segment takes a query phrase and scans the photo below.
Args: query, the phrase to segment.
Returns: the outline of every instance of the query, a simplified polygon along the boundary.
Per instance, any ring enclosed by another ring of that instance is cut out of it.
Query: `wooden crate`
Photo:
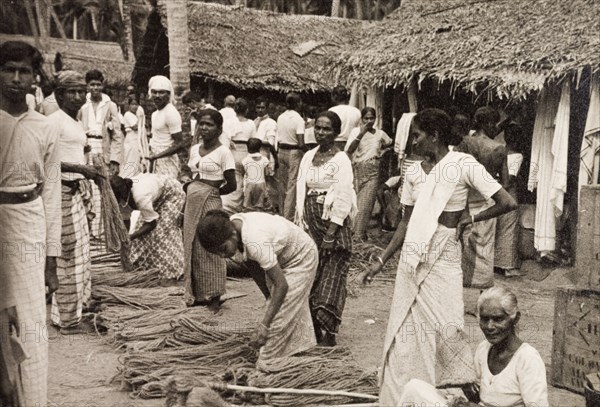
[[[581,187],[579,206],[579,211],[577,231],[576,260],[576,269],[577,275],[576,284],[579,288],[586,289],[584,288],[600,290],[600,185],[585,185]]]
[[[556,292],[551,369],[551,383],[557,387],[562,387],[583,394],[584,392],[585,375],[593,372],[600,371],[600,291],[579,289],[569,286],[567,287],[558,287]]]

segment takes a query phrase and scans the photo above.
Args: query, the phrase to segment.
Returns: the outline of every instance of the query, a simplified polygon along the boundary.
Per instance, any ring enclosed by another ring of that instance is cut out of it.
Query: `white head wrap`
[[[151,90],[165,90],[170,92],[170,102],[174,104],[174,92],[172,84],[170,80],[166,77],[161,75],[157,75],[152,77],[149,81],[148,86],[148,95],[151,96]]]

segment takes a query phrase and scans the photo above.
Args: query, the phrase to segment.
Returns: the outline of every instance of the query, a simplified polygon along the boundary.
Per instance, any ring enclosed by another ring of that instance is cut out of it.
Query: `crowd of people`
[[[394,406],[409,402],[447,402],[435,387],[460,386],[469,400],[487,405],[548,405],[544,366],[537,351],[517,338],[516,328],[520,313],[513,293],[495,286],[483,292],[478,303],[480,325],[486,338],[473,356],[465,340],[462,286],[492,287],[494,266],[514,271],[519,265],[505,254],[514,252],[514,177],[522,159],[514,148],[520,130],[516,123],[504,124],[504,144],[497,140],[499,116],[495,109],[479,108],[471,126],[459,126],[461,121],[436,108],[402,116],[394,140],[376,126],[376,109],[350,107],[348,90],[340,86],[332,90],[333,107],[320,113],[308,108],[305,121],[300,94],[287,94],[285,110],[274,119],[267,113],[269,101],[261,98],[255,102],[256,119],[249,119],[249,101],[228,95],[219,111],[196,93],[185,94],[182,101],[191,108],[189,138],[174,102],[174,88],[166,76],[153,76],[148,83],[148,94],[155,106],[149,128],[135,92],[122,109],[103,91],[104,75],[95,69],[84,74],[66,69],[56,74],[51,94],[36,106],[27,105],[29,92],[43,62],[38,50],[23,42],[6,42],[0,46],[0,128],[2,171],[0,178],[1,265],[0,350],[2,405],[46,405],[48,350],[46,341],[17,340],[28,330],[46,326],[46,301],[51,299],[51,322],[64,335],[86,332],[82,316],[91,296],[90,242],[102,243],[101,182],[109,182],[121,208],[123,221],[130,229],[130,259],[134,267],[155,270],[162,285],[184,285],[189,305],[219,310],[225,290],[226,258],[241,256],[268,303],[251,343],[260,350],[259,365],[273,358],[289,356],[315,346],[336,346],[344,309],[353,243],[365,240],[381,185],[400,190],[399,223],[389,244],[359,278],[367,285],[399,249],[401,253],[385,342],[381,378],[380,406]],[[381,156],[392,147],[399,157],[399,178],[383,184],[380,179]],[[427,335],[406,336],[413,327],[421,327]],[[180,164],[179,152],[187,151],[188,163]],[[497,252],[505,262],[493,262]],[[132,211],[140,212],[134,225]]]

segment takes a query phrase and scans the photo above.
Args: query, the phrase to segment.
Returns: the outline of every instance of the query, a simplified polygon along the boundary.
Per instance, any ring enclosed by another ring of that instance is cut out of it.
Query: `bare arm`
[[[271,299],[263,318],[262,323],[265,327],[269,328],[274,318],[280,310],[288,291],[288,284],[282,269],[278,263],[273,267],[265,271],[268,277],[273,284],[273,287],[270,293]]]
[[[237,188],[237,182],[235,176],[235,171],[234,169],[224,171],[224,176],[226,183],[226,184],[220,187],[219,190],[219,194],[222,195],[226,195],[236,190]]]
[[[148,159],[154,160],[166,157],[176,153],[184,149],[189,146],[189,143],[185,141],[182,132],[178,132],[171,135],[173,142],[170,147],[159,153],[155,155],[153,155]]]
[[[149,233],[156,228],[157,222],[158,221],[154,220],[150,222],[144,222],[142,226],[136,231],[130,235],[130,239],[132,240],[140,237],[148,233]]]

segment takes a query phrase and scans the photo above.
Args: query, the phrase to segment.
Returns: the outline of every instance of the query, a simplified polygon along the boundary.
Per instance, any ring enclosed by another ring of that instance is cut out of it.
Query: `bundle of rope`
[[[105,305],[127,305],[135,309],[182,309],[187,307],[184,299],[185,291],[184,287],[167,287],[145,288],[113,287],[107,286],[97,286],[92,293],[93,299],[98,301]]]
[[[313,353],[307,352],[300,356],[273,359],[260,363],[259,368],[249,372],[246,377],[248,386],[263,388],[325,389],[331,390],[356,392],[374,396],[378,393],[376,372],[363,372],[351,355],[350,351],[342,348],[338,351],[322,355],[317,354],[320,348],[314,348]],[[266,395],[265,400],[268,404],[275,406],[290,406],[320,404],[344,404],[362,400],[346,395],[307,394],[275,393]]]
[[[92,286],[128,287],[133,288],[151,288],[160,286],[157,269],[138,269],[124,273],[120,265],[114,263],[107,265],[92,265]]]
[[[201,345],[189,345],[149,352],[128,352],[121,359],[122,366],[120,370],[120,375],[122,382],[131,387],[133,396],[145,398],[161,397],[165,396],[165,380],[172,375],[179,375],[191,378],[198,386],[204,381],[217,380],[230,369],[251,368],[255,365],[258,355],[256,350],[247,345],[250,338],[239,335],[223,341]]]
[[[121,213],[118,202],[111,188],[109,179],[110,175],[103,161],[103,157],[95,156],[93,160],[93,164],[101,173],[104,177],[99,180],[97,184],[100,191],[101,201],[101,223],[104,229],[104,239],[107,251],[120,253],[121,259],[125,268],[130,271],[131,267],[129,259],[129,239],[128,232],[121,217]]]
[[[364,242],[353,242],[353,251],[350,262],[349,275],[350,273],[350,281],[354,277],[356,277],[368,267],[376,262],[377,262],[376,257],[381,255],[383,248],[375,244]],[[389,259],[380,273],[375,276],[375,281],[386,282],[394,282],[399,259],[399,254],[397,254]]]

